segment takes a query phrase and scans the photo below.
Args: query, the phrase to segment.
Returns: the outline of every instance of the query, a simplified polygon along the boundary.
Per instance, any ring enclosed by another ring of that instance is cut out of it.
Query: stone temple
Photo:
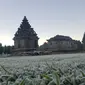
[[[14,39],[13,37],[14,43],[14,50],[16,53],[23,52],[27,52],[36,50],[38,47],[38,39],[39,39],[36,33],[29,23],[25,15],[24,18],[25,19],[23,19],[21,24],[16,33],[15,34]]]
[[[40,50],[53,51],[58,52],[58,51],[62,52],[60,51],[64,52],[67,51],[65,52],[70,51],[75,51],[81,49],[82,45],[81,47],[81,42],[77,40],[73,40],[71,37],[62,35],[57,35],[47,40],[47,42],[40,46]]]

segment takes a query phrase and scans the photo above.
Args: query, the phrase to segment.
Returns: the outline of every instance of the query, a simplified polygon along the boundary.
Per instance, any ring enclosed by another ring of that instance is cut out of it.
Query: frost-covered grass
[[[17,56],[4,58],[0,58],[0,84],[3,85],[85,85],[85,53],[78,53],[76,54],[60,54],[52,55],[36,56]]]

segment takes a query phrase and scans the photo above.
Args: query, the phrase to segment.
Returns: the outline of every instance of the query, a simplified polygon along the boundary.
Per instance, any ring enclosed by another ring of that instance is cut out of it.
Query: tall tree
[[[13,46],[6,46],[6,44],[3,48],[3,53],[6,54],[11,54]]]
[[[6,54],[7,54],[7,49],[6,44],[3,48],[3,53]]]
[[[3,52],[3,48],[1,42],[0,44],[0,54],[4,53]]]
[[[12,50],[11,46],[6,46],[6,50],[7,54],[11,54],[11,48]]]

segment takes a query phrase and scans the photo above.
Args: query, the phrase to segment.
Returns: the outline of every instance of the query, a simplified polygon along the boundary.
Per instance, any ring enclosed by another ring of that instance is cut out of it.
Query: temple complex
[[[39,39],[36,33],[29,23],[25,15],[24,18],[25,19],[23,19],[21,24],[16,33],[15,34],[14,39],[13,37],[14,43],[14,51],[18,53],[19,52],[27,52],[36,50],[38,47],[38,39]]]
[[[57,51],[62,52],[60,51],[64,52],[67,51],[65,52],[70,51],[80,51],[82,48],[82,44],[81,42],[77,40],[73,40],[71,37],[62,35],[57,35],[48,39],[46,43],[45,43],[39,47],[38,45],[38,41],[39,39],[36,33],[29,23],[26,17],[27,16],[24,16],[24,20],[23,18],[21,25],[20,23],[20,26],[15,34],[13,39],[14,41],[14,45],[13,54],[16,55],[29,55],[29,53],[31,53],[40,52],[38,51],[43,52],[43,51],[46,52],[44,51],[56,52],[54,51],[59,52]],[[83,37],[83,45],[85,45],[85,40]]]

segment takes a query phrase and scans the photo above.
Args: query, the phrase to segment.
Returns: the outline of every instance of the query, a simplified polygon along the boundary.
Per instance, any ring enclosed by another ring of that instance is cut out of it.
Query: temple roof
[[[34,36],[37,38],[38,38],[36,33],[29,23],[26,17],[25,15],[20,26],[15,34],[15,37],[13,38],[18,38],[27,37],[25,38]]]
[[[46,41],[72,41],[72,37],[71,39],[69,36],[57,35],[53,37]]]

